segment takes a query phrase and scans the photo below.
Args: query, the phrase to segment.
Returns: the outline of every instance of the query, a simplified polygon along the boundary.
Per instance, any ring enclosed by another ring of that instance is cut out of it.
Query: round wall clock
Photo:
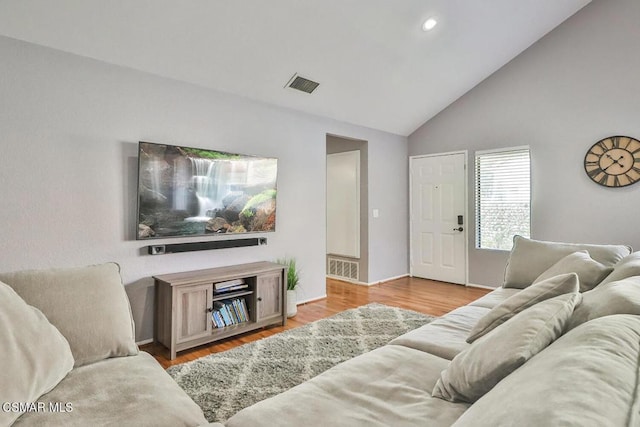
[[[624,187],[635,183],[640,180],[640,141],[636,139],[626,136],[612,136],[603,139],[594,144],[587,152],[585,156],[584,163],[585,172],[595,183],[608,187]]]

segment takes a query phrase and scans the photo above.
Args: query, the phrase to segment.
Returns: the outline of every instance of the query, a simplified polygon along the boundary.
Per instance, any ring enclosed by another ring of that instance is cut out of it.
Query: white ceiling
[[[591,1],[588,0],[178,0],[0,0],[0,35],[22,40],[277,105],[406,136]],[[295,72],[321,84],[311,95],[283,87]],[[422,32],[421,23],[432,15],[440,21],[432,32]]]

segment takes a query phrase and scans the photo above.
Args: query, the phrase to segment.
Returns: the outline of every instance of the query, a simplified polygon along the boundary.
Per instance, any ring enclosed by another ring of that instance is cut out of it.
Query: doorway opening
[[[367,141],[328,134],[326,138],[327,172],[327,213],[326,217],[327,237],[326,271],[328,277],[357,283],[366,284],[368,280],[368,165]]]

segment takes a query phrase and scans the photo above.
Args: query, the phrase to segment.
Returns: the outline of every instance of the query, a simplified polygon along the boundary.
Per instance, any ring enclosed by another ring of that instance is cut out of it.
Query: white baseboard
[[[327,297],[326,293],[325,295],[308,299],[301,301],[297,301],[296,305],[299,305],[312,302],[328,298]]]
[[[327,277],[333,279],[343,281],[345,282],[363,286],[372,286],[391,281],[410,276],[408,274],[404,274],[397,276],[388,278],[373,282],[362,282],[358,281],[350,280],[346,278],[337,276],[327,275]]]
[[[475,284],[471,283],[467,283],[466,286],[476,288],[486,289],[493,290],[497,288],[498,287],[491,287],[491,286]]]
[[[344,277],[340,276],[328,275],[325,277],[332,279],[341,281],[353,284],[365,286],[370,286],[370,284],[363,282],[358,281]]]
[[[405,274],[388,278],[380,280],[381,281],[371,282],[367,284],[369,286],[376,285],[395,280],[411,276],[407,273],[408,274]]]
[[[153,343],[155,339],[151,338],[150,339],[146,339],[135,343],[139,346]]]

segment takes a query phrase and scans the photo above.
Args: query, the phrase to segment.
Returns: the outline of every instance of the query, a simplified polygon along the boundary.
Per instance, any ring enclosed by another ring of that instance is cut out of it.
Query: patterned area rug
[[[386,344],[395,337],[430,322],[434,318],[420,313],[374,303],[345,311],[324,319],[293,329],[223,352],[214,354],[189,362],[171,367],[167,371],[201,408],[209,421],[223,422],[240,410],[262,400],[280,393],[311,378],[344,361]]]

